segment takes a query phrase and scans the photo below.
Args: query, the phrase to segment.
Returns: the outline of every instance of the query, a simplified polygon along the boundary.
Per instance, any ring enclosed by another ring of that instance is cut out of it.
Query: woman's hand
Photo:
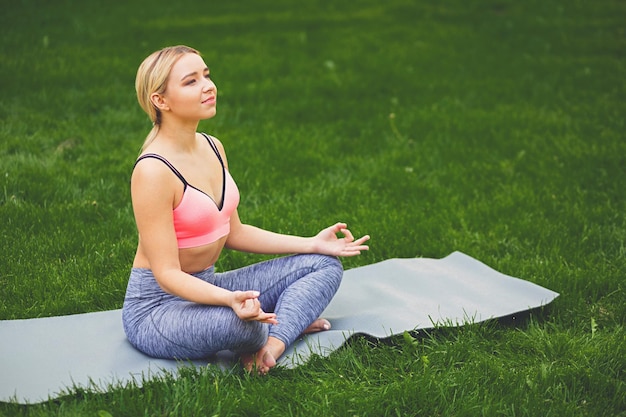
[[[247,321],[259,321],[263,323],[278,324],[275,313],[267,313],[262,310],[258,298],[260,294],[258,291],[234,291],[232,300],[231,307],[240,319]]]
[[[338,223],[321,231],[313,238],[314,244],[314,252],[327,255],[347,257],[358,255],[365,250],[369,250],[369,246],[363,244],[371,238],[367,235],[356,240],[348,229],[346,223]],[[344,237],[340,238],[336,235],[340,232]]]

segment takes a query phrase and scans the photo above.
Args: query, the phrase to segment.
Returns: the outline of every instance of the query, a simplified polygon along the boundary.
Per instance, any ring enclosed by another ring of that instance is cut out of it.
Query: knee
[[[329,283],[336,290],[339,286],[343,277],[343,266],[341,262],[337,257],[328,255],[318,255],[318,264],[317,262],[318,269],[329,282]]]
[[[343,266],[339,258],[335,256],[323,255],[327,263],[330,267],[339,271],[343,274]]]
[[[338,257],[332,256],[326,256],[325,254],[325,265],[326,263],[328,269],[332,271],[339,276],[339,280],[343,276],[343,272],[344,272],[342,263],[341,262]]]
[[[319,254],[306,254],[299,256],[307,257],[309,265],[315,270],[325,270],[334,272],[336,274],[343,275],[343,266],[341,262],[337,257],[329,255]]]
[[[298,263],[310,273],[315,276],[315,281],[319,283],[324,282],[327,286],[335,291],[337,290],[343,277],[343,266],[340,260],[334,256],[319,254],[303,254],[299,255],[295,255]]]

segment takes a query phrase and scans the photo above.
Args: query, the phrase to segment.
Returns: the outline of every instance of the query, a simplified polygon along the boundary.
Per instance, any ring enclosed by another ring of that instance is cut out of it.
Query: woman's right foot
[[[276,361],[269,351],[261,349],[259,352],[251,354],[245,354],[241,355],[241,361],[243,365],[245,370],[250,373],[255,372],[260,375],[266,375],[272,367],[276,366]]]
[[[273,337],[269,337],[265,346],[255,353],[241,355],[241,361],[247,372],[255,372],[260,375],[264,375],[268,373],[270,369],[276,365],[276,359],[280,357],[285,350],[285,346],[283,342]]]

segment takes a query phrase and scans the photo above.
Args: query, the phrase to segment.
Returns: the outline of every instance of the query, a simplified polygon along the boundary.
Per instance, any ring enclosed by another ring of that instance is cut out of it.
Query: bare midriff
[[[182,272],[193,273],[202,271],[214,265],[218,259],[224,246],[228,236],[225,236],[212,243],[198,247],[179,249],[179,260]],[[140,268],[152,269],[149,261],[143,250],[140,241],[133,263],[133,267]]]

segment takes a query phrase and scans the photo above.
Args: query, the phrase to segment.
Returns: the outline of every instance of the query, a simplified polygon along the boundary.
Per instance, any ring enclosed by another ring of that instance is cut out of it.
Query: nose
[[[210,78],[205,78],[204,90],[207,91],[214,91],[216,90],[216,86]]]

